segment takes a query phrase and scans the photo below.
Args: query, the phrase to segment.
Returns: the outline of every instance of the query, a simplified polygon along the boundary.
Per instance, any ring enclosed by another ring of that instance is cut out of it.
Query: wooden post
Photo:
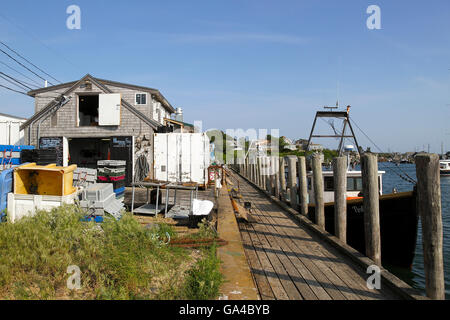
[[[290,190],[290,204],[292,208],[296,210],[298,209],[297,190],[297,157],[293,156],[289,156],[287,157],[288,169],[288,187]]]
[[[261,158],[258,157],[256,160],[256,174],[257,172],[256,176],[257,180],[256,183],[260,188],[261,186]]]
[[[432,299],[441,300],[445,300],[445,291],[443,261],[443,233],[442,222],[441,199],[440,177],[439,166],[440,166],[438,154],[420,154],[415,157],[417,178],[417,210],[421,217],[424,263],[427,296]]]
[[[266,159],[267,173],[266,184],[267,184],[266,188],[267,192],[271,195],[273,194],[273,188],[272,184],[273,180],[272,169],[271,157],[267,157]]]
[[[346,243],[347,223],[347,203],[346,199],[347,195],[347,157],[338,157],[333,160],[334,189],[334,208],[335,230],[335,236],[345,243]]]
[[[308,213],[308,200],[307,179],[306,162],[306,158],[304,157],[298,157],[298,162],[299,182],[299,186],[298,188],[300,212],[301,214],[306,216]]]
[[[381,266],[381,252],[380,229],[379,206],[379,192],[377,156],[370,153],[366,153],[361,158],[362,177],[363,195],[364,221],[365,229],[365,233],[366,255],[374,261],[377,265]]]
[[[280,193],[280,197],[283,201],[283,197],[285,197],[286,187],[285,165],[285,161],[284,157],[281,157],[279,161],[279,177],[280,181],[279,182]]]
[[[279,157],[277,156],[273,156],[272,158],[273,170],[274,170],[273,174],[274,180],[273,178],[274,190],[274,196],[278,199],[279,199],[280,193],[280,180],[279,176],[280,172],[279,163]]]
[[[324,184],[322,170],[322,163],[320,154],[315,154],[312,158],[313,180],[314,191],[315,209],[315,217],[316,223],[320,228],[325,229],[324,199],[323,195],[324,193]]]
[[[249,161],[247,157],[245,159],[245,170],[244,168],[245,174],[245,176],[248,180],[249,176]]]
[[[253,163],[253,183],[257,185],[257,167],[256,162],[257,162],[256,158],[254,158]]]
[[[263,157],[262,160],[262,186],[263,190],[267,190],[267,186],[266,182],[267,178],[267,157]]]

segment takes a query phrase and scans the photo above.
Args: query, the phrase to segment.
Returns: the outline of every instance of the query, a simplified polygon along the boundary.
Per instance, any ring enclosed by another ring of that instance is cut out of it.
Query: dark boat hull
[[[411,268],[413,262],[416,246],[417,237],[418,217],[416,210],[416,198],[414,192],[407,192],[381,196],[380,199],[380,218],[381,250],[382,264],[386,266],[390,265],[403,268]],[[356,199],[347,201],[347,244],[365,255],[364,211],[362,199]],[[334,203],[327,203],[325,206],[325,225],[326,231],[334,235]],[[315,222],[314,206],[309,206],[309,218]]]

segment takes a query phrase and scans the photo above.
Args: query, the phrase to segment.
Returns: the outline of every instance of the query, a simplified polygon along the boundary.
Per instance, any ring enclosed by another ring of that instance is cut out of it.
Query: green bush
[[[166,232],[174,237],[175,233],[169,226],[162,224],[157,228],[147,229],[143,227],[129,214],[124,215],[120,222],[108,217],[103,224],[80,222],[85,213],[75,206],[64,206],[48,212],[44,211],[39,212],[33,217],[27,217],[14,224],[5,223],[0,225],[0,296],[4,299],[153,299],[161,293],[180,289],[184,285],[183,268],[187,268],[191,259],[188,250],[168,246],[164,244]],[[66,288],[66,283],[69,276],[66,268],[71,265],[77,265],[81,271],[81,291],[72,291]]]
[[[208,250],[206,257],[199,261],[197,263],[194,267],[187,272],[187,276],[185,284],[184,293],[185,298],[191,300],[204,300],[213,299],[218,296],[220,287],[223,282],[223,277],[220,271],[220,261],[216,255],[216,246],[212,245]]]

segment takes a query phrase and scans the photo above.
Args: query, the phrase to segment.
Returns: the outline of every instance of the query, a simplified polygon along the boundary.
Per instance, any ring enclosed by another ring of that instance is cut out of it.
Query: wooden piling
[[[377,265],[381,266],[381,252],[380,229],[379,206],[379,192],[377,156],[375,154],[367,153],[361,157],[362,177],[364,218],[365,232],[366,255],[374,261]]]
[[[274,195],[278,200],[280,196],[280,179],[279,177],[280,173],[279,160],[278,156],[273,156],[272,158],[273,170],[274,170],[273,174],[274,180],[273,178],[274,190]]]
[[[306,159],[305,157],[298,157],[298,163],[299,183],[298,190],[299,202],[300,212],[301,214],[306,216],[308,213],[308,201],[307,180]]]
[[[347,187],[347,157],[338,157],[333,160],[334,189],[334,208],[335,230],[335,236],[345,243],[346,243],[347,225],[347,203],[346,199]]]
[[[257,156],[255,165],[256,171],[256,185],[259,186],[260,186],[260,158],[258,157]]]
[[[316,223],[320,228],[325,229],[325,225],[324,202],[324,184],[322,170],[322,162],[320,154],[315,154],[312,158],[313,182],[314,191],[315,209],[315,217]]]
[[[292,208],[296,210],[298,209],[297,188],[297,157],[295,156],[289,156],[287,157],[288,169],[288,187],[290,191],[290,204]]]
[[[263,190],[266,190],[267,186],[266,184],[267,174],[266,162],[267,157],[262,157],[261,160],[261,166],[262,182],[262,186],[261,186]]]
[[[272,170],[271,157],[267,157],[266,160],[267,169],[266,188],[267,192],[271,195],[273,195],[273,184],[272,186],[273,179]]]
[[[426,283],[426,293],[429,298],[439,300],[445,300],[445,290],[443,260],[443,235],[442,220],[441,199],[440,176],[439,168],[440,164],[438,155],[434,154],[420,154],[415,157],[417,178],[417,209],[421,219],[425,277]]]
[[[286,186],[285,167],[285,161],[284,157],[281,157],[279,160],[279,181],[280,195],[280,199],[283,200],[284,200],[286,190]]]

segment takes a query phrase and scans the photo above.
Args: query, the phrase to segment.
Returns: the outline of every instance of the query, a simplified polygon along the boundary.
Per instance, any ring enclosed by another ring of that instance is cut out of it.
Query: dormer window
[[[136,94],[136,100],[135,98],[136,104],[137,105],[146,105],[147,103],[147,94],[145,93],[138,93],[140,94]]]

